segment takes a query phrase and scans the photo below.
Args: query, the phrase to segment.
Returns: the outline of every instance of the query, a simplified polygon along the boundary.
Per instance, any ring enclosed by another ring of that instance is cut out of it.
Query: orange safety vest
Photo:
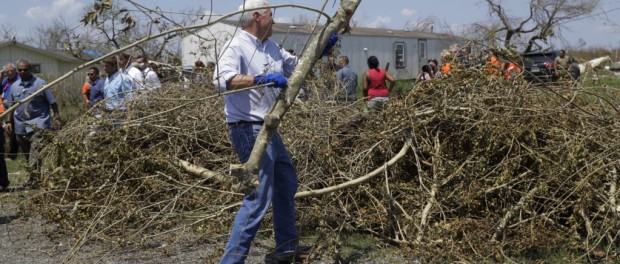
[[[509,79],[514,75],[512,74],[517,75],[521,72],[521,68],[517,65],[515,63],[509,62],[506,67],[504,71],[504,77],[505,79]]]
[[[450,70],[451,68],[451,64],[449,63],[447,63],[441,66],[441,70],[443,74],[447,74]]]
[[[500,67],[500,63],[496,56],[492,56],[488,62],[487,63],[487,72],[491,74],[495,74],[499,72]]]

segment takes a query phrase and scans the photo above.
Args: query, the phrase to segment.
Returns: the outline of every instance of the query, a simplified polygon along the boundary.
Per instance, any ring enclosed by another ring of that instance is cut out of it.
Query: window
[[[31,64],[31,73],[41,73],[41,65],[39,64]]]
[[[406,66],[406,56],[405,43],[401,42],[395,42],[394,44],[395,60],[396,68],[405,68]]]

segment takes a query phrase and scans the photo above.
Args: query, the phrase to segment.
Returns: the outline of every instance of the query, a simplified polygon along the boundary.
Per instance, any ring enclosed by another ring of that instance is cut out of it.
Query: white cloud
[[[406,9],[401,10],[401,14],[404,16],[411,16],[417,12],[414,10],[409,9],[405,8]]]
[[[391,18],[386,16],[378,16],[374,18],[376,19],[375,20],[367,24],[367,27],[374,28],[380,28],[385,26],[391,22]]]
[[[75,15],[79,13],[83,8],[85,4],[80,2],[77,0],[53,0],[51,6],[34,6],[30,8],[26,11],[25,16],[31,19],[38,20],[55,18],[56,17],[70,17]]]

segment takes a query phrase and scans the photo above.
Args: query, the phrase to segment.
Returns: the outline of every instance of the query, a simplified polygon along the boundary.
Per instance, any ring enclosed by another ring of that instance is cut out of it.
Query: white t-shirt
[[[141,70],[131,65],[123,72],[131,78],[135,90],[149,89],[150,90],[157,89],[161,87],[161,83],[156,73],[149,67],[147,67],[141,71]]]

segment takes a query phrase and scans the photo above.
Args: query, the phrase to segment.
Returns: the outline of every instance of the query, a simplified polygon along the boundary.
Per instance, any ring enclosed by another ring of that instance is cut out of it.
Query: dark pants
[[[9,139],[9,151],[7,154],[8,158],[14,160],[17,158],[17,154],[19,149],[19,145],[17,139],[17,137],[15,133],[11,133],[7,135]],[[15,127],[14,122],[13,120],[12,127]]]
[[[2,150],[0,153],[0,186],[4,187],[8,186],[10,182],[8,178],[8,174],[6,162],[4,158],[4,150],[5,140],[4,133],[3,129],[0,129],[0,146],[2,146]]]

